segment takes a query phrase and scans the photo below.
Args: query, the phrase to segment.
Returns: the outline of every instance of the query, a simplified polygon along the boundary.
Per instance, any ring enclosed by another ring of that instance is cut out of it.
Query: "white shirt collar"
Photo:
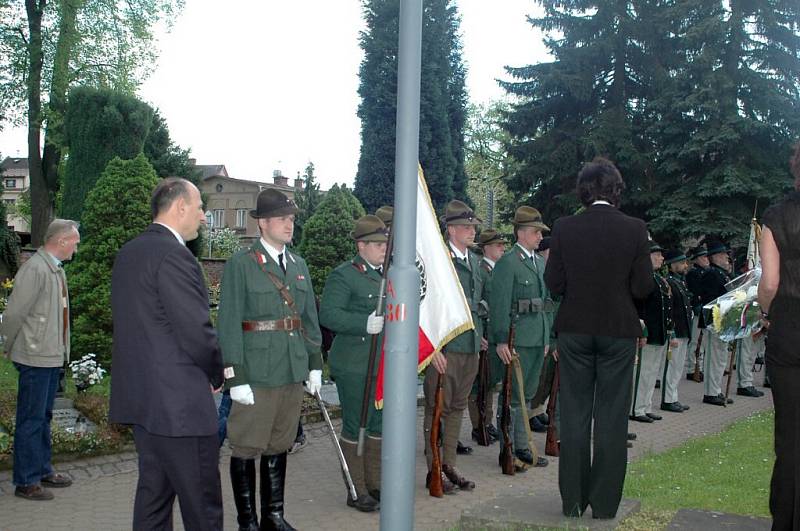
[[[610,202],[603,200],[597,200],[592,203],[592,206],[597,205],[602,205],[613,206]]]
[[[483,259],[485,261],[489,264],[491,268],[494,268],[496,264],[496,262],[484,256]]]
[[[456,257],[460,259],[465,260],[468,258],[468,251],[467,253],[463,253],[454,246],[452,242],[448,241],[450,247],[453,252],[456,256]]]
[[[530,258],[533,256],[531,252],[530,252],[521,245],[522,244],[516,243],[516,246],[520,249],[525,253],[526,257]]]
[[[280,264],[278,257],[281,254],[285,253],[286,248],[285,244],[280,250],[275,248],[271,245],[262,237],[260,241],[262,245],[269,255],[275,262],[276,264]],[[284,266],[286,265],[286,261],[284,259]]]
[[[185,245],[185,242],[181,235],[174,229],[171,227],[161,222],[154,222],[154,223],[162,226],[167,228],[176,238],[182,245]]]

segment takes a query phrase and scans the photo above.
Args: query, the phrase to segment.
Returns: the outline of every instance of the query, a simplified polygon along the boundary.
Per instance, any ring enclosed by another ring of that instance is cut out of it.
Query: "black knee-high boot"
[[[230,464],[230,473],[235,505],[237,510],[237,519],[239,526],[239,531],[259,531],[256,507],[256,489],[255,466],[255,459],[246,459],[231,457]]]
[[[260,480],[261,492],[261,531],[296,531],[284,518],[284,493],[286,473],[287,452],[274,455],[262,455],[260,470],[261,476]]]

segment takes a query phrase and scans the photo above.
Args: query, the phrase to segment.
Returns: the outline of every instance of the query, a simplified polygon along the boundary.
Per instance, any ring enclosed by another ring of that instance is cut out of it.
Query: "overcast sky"
[[[173,139],[183,147],[190,148],[199,164],[225,164],[231,177],[269,181],[275,168],[292,178],[312,160],[320,183],[325,190],[338,181],[353,185],[360,149],[360,125],[356,113],[358,105],[358,70],[362,55],[358,42],[359,32],[364,29],[360,0],[247,0],[186,0],[186,6],[170,33],[159,36],[161,53],[155,73],[142,85],[139,96],[159,109],[166,119]],[[505,78],[504,65],[518,66],[549,60],[540,35],[526,22],[526,15],[534,15],[539,8],[533,0],[456,0],[462,20],[463,57],[468,69],[467,86],[471,102],[484,103],[504,96],[495,79]],[[0,154],[27,156],[25,129],[7,129],[0,134]]]

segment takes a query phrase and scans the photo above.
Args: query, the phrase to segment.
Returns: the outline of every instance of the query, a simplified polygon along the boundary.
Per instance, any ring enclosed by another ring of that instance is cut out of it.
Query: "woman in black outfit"
[[[758,291],[758,299],[769,326],[766,354],[768,370],[772,388],[775,411],[775,446],[776,460],[771,481],[770,508],[773,518],[773,530],[800,530],[800,325],[800,234],[800,142],[796,148],[790,164],[795,180],[795,190],[777,204],[769,208],[763,217],[764,226],[760,247],[763,272]]]

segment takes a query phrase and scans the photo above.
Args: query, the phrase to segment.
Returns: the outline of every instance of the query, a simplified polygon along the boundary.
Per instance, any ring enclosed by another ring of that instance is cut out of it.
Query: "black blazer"
[[[673,312],[669,286],[666,279],[656,273],[652,274],[654,289],[646,299],[638,301],[640,319],[644,320],[647,330],[647,344],[654,345],[664,345],[668,339],[669,333],[675,329],[672,317]]]
[[[639,337],[643,334],[633,298],[646,298],[654,287],[646,226],[642,220],[630,217],[611,206],[598,204],[589,207],[581,213],[559,219],[554,223],[549,256],[545,272],[545,281],[551,292],[563,296],[554,324],[555,332],[560,332],[624,338]]]
[[[164,226],[152,223],[144,232],[123,246],[116,258],[112,273],[111,300],[113,319],[113,354],[109,420],[116,423],[140,425],[150,433],[165,436],[207,436],[217,433],[217,414],[210,386],[217,388],[223,383],[222,359],[215,332],[209,320],[208,294],[199,263],[188,249]]]

